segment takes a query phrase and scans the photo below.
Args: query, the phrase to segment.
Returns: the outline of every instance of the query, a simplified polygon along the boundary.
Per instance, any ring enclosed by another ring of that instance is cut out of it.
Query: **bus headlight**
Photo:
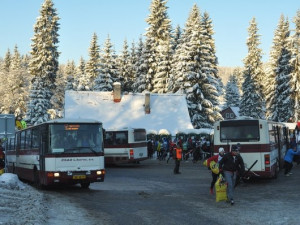
[[[105,170],[99,170],[101,171],[96,171],[97,176],[98,175],[102,175],[105,174]]]
[[[60,175],[57,171],[55,174],[54,172],[54,177],[59,177]]]

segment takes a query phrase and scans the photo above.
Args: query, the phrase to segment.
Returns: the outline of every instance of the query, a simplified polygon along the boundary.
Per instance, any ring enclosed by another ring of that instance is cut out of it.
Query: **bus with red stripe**
[[[105,177],[104,158],[103,130],[101,122],[95,120],[79,119],[58,119],[53,120],[21,130],[16,132],[15,137],[8,140],[8,147],[6,152],[7,156],[7,168],[8,172],[17,174],[20,179],[26,180],[34,183],[39,187],[60,184],[79,184],[84,188],[88,188],[91,182],[103,182]]]
[[[142,128],[135,128],[128,127],[121,129],[106,129],[105,132],[104,148],[105,156],[105,163],[109,164],[120,163],[137,163],[144,160],[148,158],[146,129]]]
[[[288,128],[282,123],[258,119],[254,119],[246,117],[241,117],[231,120],[217,121],[214,125],[214,154],[217,154],[220,147],[224,148],[226,152],[230,152],[233,145],[240,144],[240,154],[244,161],[246,170],[250,168],[254,164],[253,168],[249,171],[248,176],[253,177],[261,177],[265,178],[270,177],[276,178],[280,169],[283,167],[283,159],[287,150],[289,133],[288,132]]]

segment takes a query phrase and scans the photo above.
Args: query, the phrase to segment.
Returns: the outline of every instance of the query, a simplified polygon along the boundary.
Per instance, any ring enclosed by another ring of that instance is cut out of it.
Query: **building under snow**
[[[104,123],[103,124],[104,128],[109,129],[128,127],[145,128],[151,132],[155,131],[158,133],[162,130],[167,130],[174,136],[178,130],[189,129],[193,128],[188,111],[186,99],[185,95],[179,94],[166,94],[144,93],[135,93],[121,94],[120,87],[116,86],[112,92],[80,91],[66,91],[65,96],[65,118],[83,118],[96,119]]]

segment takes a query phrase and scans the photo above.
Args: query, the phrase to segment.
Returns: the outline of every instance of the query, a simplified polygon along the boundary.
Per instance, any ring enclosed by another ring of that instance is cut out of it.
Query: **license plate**
[[[86,175],[73,175],[73,179],[86,179]]]

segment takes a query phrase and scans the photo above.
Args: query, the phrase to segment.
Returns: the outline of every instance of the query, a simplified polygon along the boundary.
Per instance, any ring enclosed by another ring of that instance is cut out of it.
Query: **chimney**
[[[121,100],[121,83],[119,82],[114,82],[113,85],[113,96],[114,102],[120,102]]]
[[[148,92],[146,93],[145,94],[145,105],[144,103],[145,109],[145,114],[150,114],[150,93]]]

